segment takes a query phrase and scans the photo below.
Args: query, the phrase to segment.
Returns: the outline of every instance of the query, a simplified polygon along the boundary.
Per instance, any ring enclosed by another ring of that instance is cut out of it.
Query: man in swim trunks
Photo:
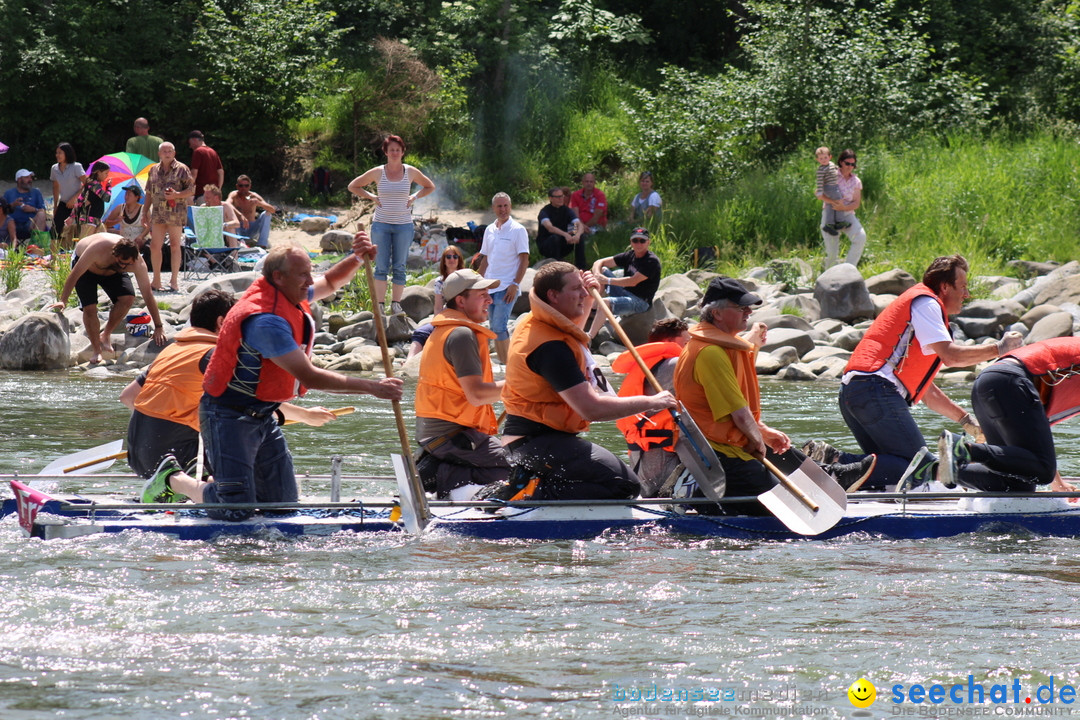
[[[154,323],[153,339],[158,346],[165,344],[165,332],[151,288],[147,268],[134,241],[112,233],[96,233],[81,239],[75,247],[72,257],[72,269],[57,301],[51,309],[62,312],[72,291],[76,291],[83,313],[83,323],[93,349],[90,363],[102,362],[103,353],[114,353],[111,341],[111,332],[123,322],[135,299],[134,291],[128,271],[134,272],[139,289]],[[112,304],[105,326],[101,329],[98,314],[98,287],[107,294]]]

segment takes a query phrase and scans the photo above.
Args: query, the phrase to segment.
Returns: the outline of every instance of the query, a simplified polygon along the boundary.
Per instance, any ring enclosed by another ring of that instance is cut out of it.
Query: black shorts
[[[187,468],[194,463],[198,456],[199,434],[193,428],[171,421],[152,417],[135,410],[130,418],[127,438],[128,454],[127,463],[136,473],[145,478],[150,478],[166,453],[174,455],[182,467]]]
[[[75,289],[81,308],[98,304],[98,287],[105,291],[110,300],[114,303],[122,296],[135,296],[134,288],[129,273],[118,273],[111,275],[100,275],[90,272],[86,272],[76,282]]]

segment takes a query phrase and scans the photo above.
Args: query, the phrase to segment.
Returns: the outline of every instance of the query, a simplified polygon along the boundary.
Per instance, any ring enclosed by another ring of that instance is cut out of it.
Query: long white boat
[[[147,505],[111,496],[58,496],[28,486],[27,477],[9,478],[14,497],[4,499],[1,516],[16,516],[26,536],[45,539],[71,538],[89,534],[146,531],[166,534],[182,540],[210,540],[221,536],[264,534],[283,536],[324,535],[341,532],[366,533],[405,533],[397,498],[375,498],[350,502],[311,501],[292,504],[261,505],[253,518],[235,523],[208,518],[208,506],[187,504]],[[512,503],[429,501],[431,520],[426,530],[489,539],[554,540],[592,538],[618,533],[666,533],[674,536],[785,540],[809,538],[791,531],[774,517],[698,515],[688,503],[669,500],[520,502]],[[1069,503],[1069,493],[1000,494],[963,492],[905,494],[868,493],[851,495],[843,518],[833,527],[808,539],[824,540],[851,535],[890,538],[932,538],[984,532],[1068,536],[1080,536],[1080,505]]]

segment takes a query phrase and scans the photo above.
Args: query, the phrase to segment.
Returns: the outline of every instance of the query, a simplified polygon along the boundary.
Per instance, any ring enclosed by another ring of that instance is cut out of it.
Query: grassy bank
[[[857,213],[869,236],[860,269],[867,275],[897,266],[918,274],[936,255],[964,253],[978,274],[1009,274],[1005,264],[1012,259],[1073,260],[1080,228],[1080,181],[1076,168],[1077,141],[1074,137],[1045,132],[1021,137],[1001,133],[986,138],[973,136],[923,137],[902,146],[880,143],[858,150],[858,171],[864,186],[862,207]],[[720,248],[720,270],[732,273],[779,258],[802,257],[820,270],[825,253],[817,230],[821,204],[813,198],[814,148],[804,148],[771,167],[753,167],[725,186],[689,198],[663,192],[666,225],[655,244],[668,272],[686,270],[693,247],[714,245]],[[629,203],[631,178],[608,191],[613,205]]]

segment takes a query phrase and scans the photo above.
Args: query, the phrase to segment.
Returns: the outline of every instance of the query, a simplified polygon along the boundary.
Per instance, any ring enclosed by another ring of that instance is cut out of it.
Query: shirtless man
[[[147,268],[134,241],[112,233],[96,233],[81,239],[75,247],[72,257],[73,266],[58,300],[51,308],[58,312],[64,309],[72,291],[76,291],[83,313],[84,326],[93,348],[90,363],[101,363],[103,353],[114,353],[111,338],[112,331],[123,322],[135,299],[134,291],[128,271],[133,271],[141,294],[154,323],[153,339],[157,345],[165,345],[166,339],[163,326],[151,288]],[[113,302],[105,327],[100,329],[97,294],[99,285]]]
[[[270,217],[277,213],[277,208],[267,202],[259,195],[251,191],[251,179],[245,175],[239,175],[236,181],[236,189],[229,194],[225,204],[230,205],[236,210],[240,220],[238,233],[250,239],[254,239],[259,247],[267,248],[270,229]],[[259,207],[267,212],[257,215]]]

